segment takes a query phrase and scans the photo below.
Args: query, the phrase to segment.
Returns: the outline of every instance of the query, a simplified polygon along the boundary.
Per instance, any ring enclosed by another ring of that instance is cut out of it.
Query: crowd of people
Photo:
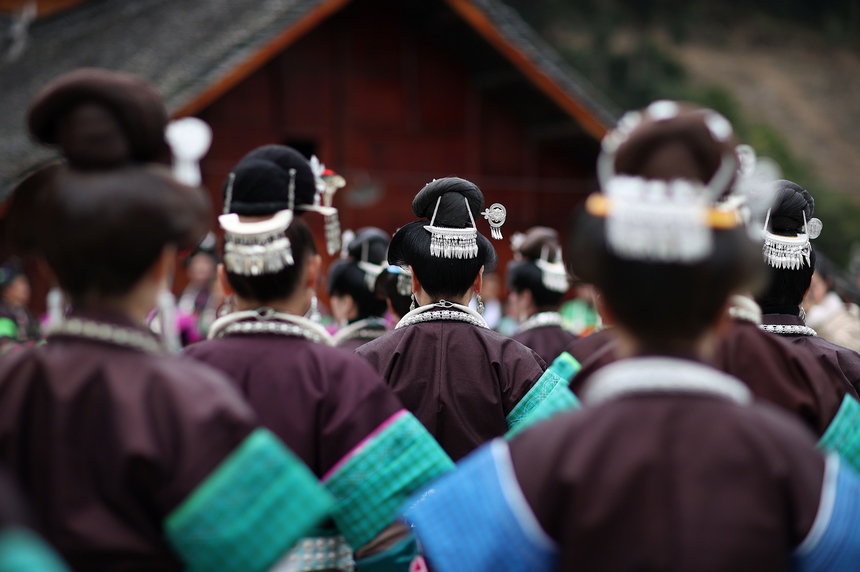
[[[569,229],[528,228],[510,238],[513,261],[500,271],[496,246],[478,228],[501,240],[507,212],[467,179],[449,176],[425,184],[394,234],[370,226],[341,234],[331,195],[346,182],[318,161],[280,144],[248,150],[225,179],[216,239],[206,193],[171,174],[166,109],[159,93],[137,77],[87,68],[54,79],[32,101],[27,121],[32,137],[63,155],[18,184],[7,207],[6,241],[17,256],[36,262],[54,282],[52,309],[41,328],[27,308],[30,288],[19,259],[0,265],[0,478],[0,570],[448,571],[653,570],[857,570],[860,555],[860,312],[830,290],[829,268],[818,263],[811,241],[823,231],[810,193],[795,182],[768,179],[737,145],[730,122],[714,111],[666,100],[625,115],[603,141],[597,167],[598,185]],[[341,256],[327,269],[305,218],[324,216],[327,250]],[[176,267],[187,271],[187,285],[177,298],[168,295]],[[171,353],[163,342],[170,330],[185,348]],[[317,301],[318,284],[326,286],[328,309]]]

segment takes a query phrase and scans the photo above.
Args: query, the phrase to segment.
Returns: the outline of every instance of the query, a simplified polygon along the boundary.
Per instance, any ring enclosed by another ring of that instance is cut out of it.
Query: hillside
[[[703,86],[719,86],[733,95],[748,120],[767,123],[782,135],[783,140],[797,158],[809,166],[815,177],[831,191],[860,200],[860,72],[860,54],[846,49],[830,49],[791,42],[761,45],[741,39],[722,45],[687,43],[673,47],[673,51],[684,64],[692,84]]]

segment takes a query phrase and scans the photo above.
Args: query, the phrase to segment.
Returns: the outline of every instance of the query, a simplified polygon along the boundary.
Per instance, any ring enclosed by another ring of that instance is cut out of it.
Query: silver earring
[[[477,312],[481,315],[483,315],[485,307],[482,299],[480,294],[476,294],[477,300]]]
[[[316,295],[317,294],[313,294],[311,300],[311,304],[309,309],[305,316],[308,319],[317,323],[321,323],[322,317],[318,309],[318,299]]]
[[[417,302],[414,292],[411,296],[410,312],[416,309],[417,307]]]

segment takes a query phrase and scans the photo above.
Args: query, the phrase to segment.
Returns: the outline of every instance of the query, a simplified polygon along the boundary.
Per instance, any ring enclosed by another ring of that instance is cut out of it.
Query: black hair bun
[[[366,251],[366,257],[363,261],[378,265],[382,264],[386,259],[386,255],[390,239],[389,235],[380,229],[375,227],[366,227],[358,230],[355,236],[350,242],[347,248],[347,252],[350,257],[355,260],[362,260]]]
[[[439,205],[436,215],[434,225],[455,228],[463,228],[472,226],[472,221],[465,206],[464,196],[468,202],[472,217],[476,222],[480,216],[485,204],[483,194],[474,183],[458,177],[448,177],[437,179],[427,184],[416,196],[412,204],[412,211],[416,216],[432,220],[438,201]]]
[[[807,191],[795,183],[787,180],[779,180],[776,184],[777,190],[770,213],[769,222],[769,228],[773,233],[791,235],[804,232],[804,215],[807,222],[811,219],[814,211],[814,199]]]
[[[291,177],[290,170],[295,168],[294,191],[294,207],[313,204],[317,190],[314,176],[309,163],[297,150],[281,145],[266,145],[250,152],[238,162],[225,182],[223,188],[225,200],[232,181],[232,187],[229,211],[242,215],[267,215],[290,208],[289,191]]]
[[[560,249],[559,237],[557,231],[551,228],[538,226],[530,229],[526,232],[517,250],[523,257],[532,260],[542,259],[544,253],[544,249],[548,249],[546,260],[549,262],[562,262],[556,258]]]
[[[164,136],[169,117],[162,97],[156,89],[141,79],[129,74],[97,68],[83,68],[61,75],[49,83],[36,94],[28,114],[28,127],[33,136],[42,143],[59,146],[72,167],[84,169],[112,168],[129,162],[142,163],[158,162],[166,164],[170,163],[170,150]]]

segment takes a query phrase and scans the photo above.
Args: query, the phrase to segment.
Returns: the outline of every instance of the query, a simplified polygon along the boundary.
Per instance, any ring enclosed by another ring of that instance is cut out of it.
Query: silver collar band
[[[561,315],[557,312],[540,312],[529,317],[518,326],[515,333],[520,334],[533,329],[545,327],[556,326],[561,327],[563,322]]]
[[[582,396],[583,404],[596,405],[630,395],[643,394],[685,394],[689,393],[702,394],[728,399],[743,405],[752,404],[753,396],[750,390],[739,380],[727,374],[707,366],[690,361],[675,358],[655,357],[643,357],[623,360],[606,366],[595,373],[584,389]]]
[[[488,324],[480,314],[468,307],[443,300],[438,301],[440,302],[419,307],[405,314],[394,328],[398,329],[422,322],[445,320],[465,322],[478,327],[489,329]]]
[[[813,336],[817,336],[817,332],[812,328],[808,326],[802,325],[765,324],[759,324],[758,327],[764,331],[780,335],[790,335]]]
[[[50,327],[46,333],[46,337],[64,336],[88,339],[124,347],[152,353],[164,353],[165,349],[155,336],[145,331],[101,322],[73,317],[69,317]]]
[[[275,311],[271,308],[266,307],[258,309],[231,313],[216,320],[210,327],[208,339],[218,338],[230,335],[255,334],[269,334],[301,337],[330,346],[334,346],[334,341],[331,335],[319,324],[305,318]]]
[[[366,339],[370,340],[378,338],[387,333],[385,322],[379,318],[370,318],[359,320],[340,329],[333,336],[335,344],[351,339]]]

